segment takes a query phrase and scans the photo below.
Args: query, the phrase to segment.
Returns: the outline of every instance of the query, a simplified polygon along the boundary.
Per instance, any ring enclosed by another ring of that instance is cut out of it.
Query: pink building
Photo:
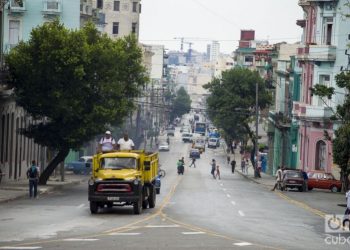
[[[301,82],[300,102],[293,102],[293,117],[299,121],[299,145],[297,150],[299,151],[299,168],[307,170],[324,170],[331,173],[333,163],[332,148],[333,128],[336,124],[330,119],[336,106],[342,103],[344,95],[343,90],[336,88],[335,77],[340,71],[339,65],[347,65],[347,58],[343,55],[349,38],[345,35],[350,33],[350,29],[349,20],[342,19],[338,9],[345,4],[345,0],[299,0],[299,5],[303,8],[304,14],[304,19],[297,21],[297,25],[303,28],[303,32],[302,43],[297,52],[297,58],[302,69]],[[321,84],[334,87],[337,93],[331,100],[312,95],[311,88],[316,84]]]

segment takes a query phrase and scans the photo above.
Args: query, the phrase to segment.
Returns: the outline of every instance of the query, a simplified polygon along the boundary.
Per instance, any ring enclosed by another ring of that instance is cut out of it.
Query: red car
[[[311,190],[314,188],[331,190],[333,192],[339,192],[341,191],[341,187],[342,185],[340,180],[335,179],[335,177],[330,173],[326,173],[322,171],[309,171],[308,173],[307,171],[308,179],[308,189]]]

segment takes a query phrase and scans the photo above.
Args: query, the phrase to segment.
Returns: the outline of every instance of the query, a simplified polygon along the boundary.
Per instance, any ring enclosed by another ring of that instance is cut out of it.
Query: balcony
[[[330,107],[320,106],[316,106],[308,105],[304,103],[297,102],[293,102],[293,109],[292,113],[295,118],[303,120],[316,121],[322,120],[329,119],[334,115],[331,108]]]
[[[298,48],[298,53],[297,57],[299,61],[304,61],[327,62],[331,62],[336,60],[336,46],[328,45],[307,45],[309,46],[305,47]]]
[[[9,13],[12,14],[21,14],[26,11],[26,1],[24,0],[10,0],[9,3]]]
[[[92,14],[93,11],[92,10],[92,5],[88,3],[82,3],[80,6],[80,14],[84,16],[92,16],[93,12]]]
[[[43,3],[43,13],[46,15],[59,15],[62,11],[62,4],[61,0],[44,0]]]

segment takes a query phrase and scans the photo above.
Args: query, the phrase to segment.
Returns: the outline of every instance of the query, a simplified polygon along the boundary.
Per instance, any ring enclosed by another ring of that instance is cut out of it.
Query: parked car
[[[158,150],[161,151],[169,151],[170,149],[169,148],[169,144],[166,142],[161,142],[159,145]]]
[[[74,174],[86,174],[90,173],[92,164],[92,156],[82,156],[78,161],[68,162],[65,166],[65,170],[69,171],[73,171]]]
[[[283,173],[282,189],[285,190],[286,190],[289,188],[294,188],[298,189],[301,193],[303,191],[304,179],[302,174],[300,170],[285,170]]]
[[[342,184],[340,180],[335,179],[335,177],[330,173],[326,173],[323,171],[308,171],[307,174],[309,179],[308,180],[308,189],[311,190],[314,188],[331,190],[333,192],[340,192]]]
[[[192,133],[183,133],[182,136],[182,141],[185,142],[192,142],[192,137],[193,137]]]
[[[197,149],[191,148],[193,149],[190,149],[189,157],[192,158],[194,158],[199,159],[200,157],[200,151]]]

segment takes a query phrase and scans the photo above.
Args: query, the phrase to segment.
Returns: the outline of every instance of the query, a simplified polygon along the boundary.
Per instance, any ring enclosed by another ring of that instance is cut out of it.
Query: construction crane
[[[178,40],[182,41],[181,42],[181,44],[180,51],[183,52],[184,46],[184,44],[188,44],[189,46],[187,60],[189,62],[191,62],[192,56],[192,45],[195,43],[191,42],[185,40],[195,39],[197,38],[192,38],[180,37],[176,37],[173,39]]]

